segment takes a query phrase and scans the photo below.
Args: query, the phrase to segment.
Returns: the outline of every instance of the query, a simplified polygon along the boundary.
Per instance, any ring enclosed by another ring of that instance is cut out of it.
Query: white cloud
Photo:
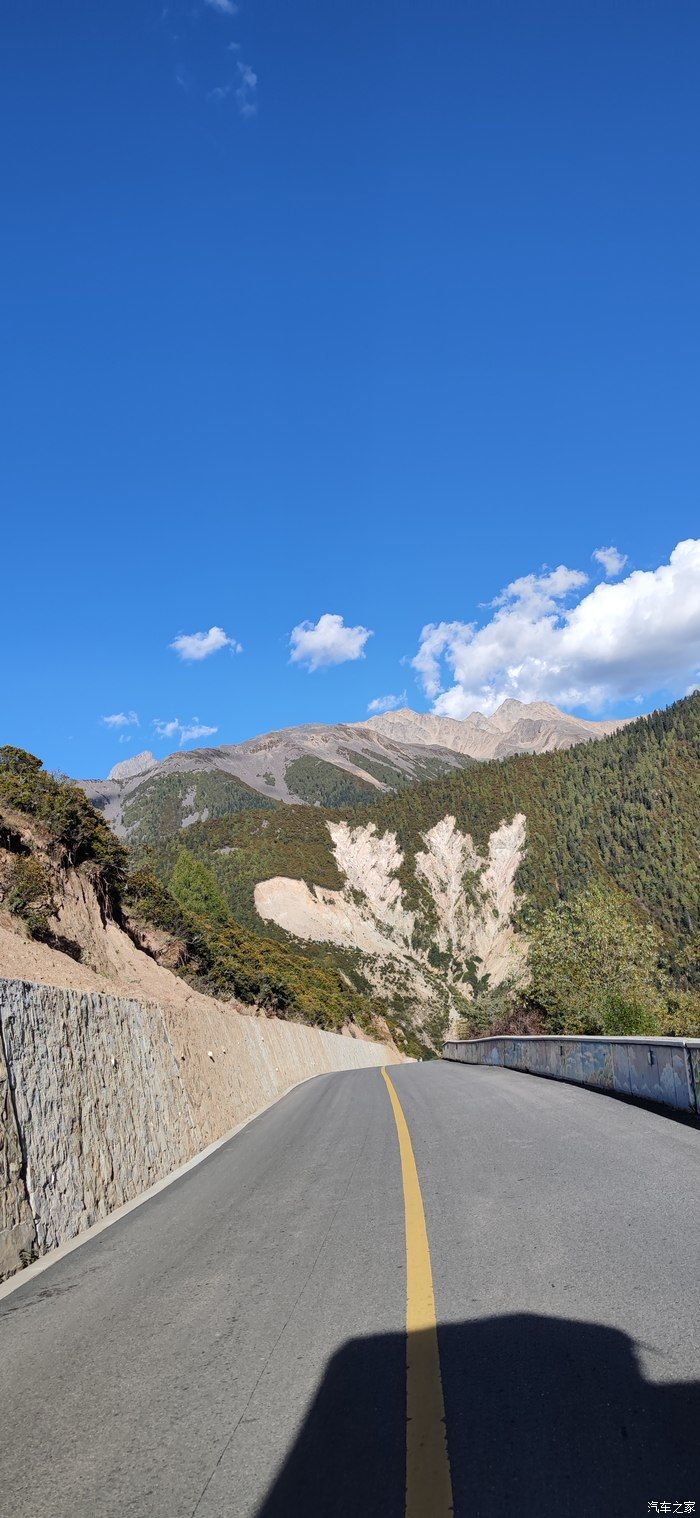
[[[240,83],[236,91],[236,98],[240,114],[244,116],[253,116],[257,110],[256,94],[258,81],[257,75],[248,64],[238,60],[237,68],[240,79]]]
[[[178,718],[168,721],[161,719],[154,719],[153,726],[158,736],[162,738],[170,738],[175,736],[179,733],[181,725]]]
[[[256,115],[257,109],[256,93],[258,80],[257,76],[250,66],[238,60],[236,66],[238,73],[238,85],[235,80],[213,88],[207,94],[207,100],[217,103],[222,103],[234,92],[239,113],[244,117]],[[239,44],[230,44],[231,49],[235,50],[239,49]]]
[[[290,636],[291,655],[290,663],[303,663],[311,671],[364,657],[364,647],[372,632],[362,626],[348,627],[344,625],[343,617],[337,614],[324,613],[316,623],[303,622],[294,627]]]
[[[621,572],[628,562],[627,555],[622,554],[615,546],[597,548],[593,553],[592,558],[602,566],[607,578],[616,578]]]
[[[459,646],[465,646],[474,633],[476,624],[467,624],[456,621],[436,624],[427,624],[421,631],[418,651],[411,663],[417,672],[425,694],[431,699],[437,697],[441,690],[441,670],[440,661],[445,655],[451,663],[453,653]]]
[[[126,727],[139,725],[139,718],[135,711],[115,713],[111,715],[103,716],[101,720],[103,724],[112,729],[117,729]]]
[[[239,7],[234,0],[205,0],[205,3],[218,12],[227,15],[232,16],[237,14]]]
[[[173,640],[169,646],[176,651],[181,659],[186,662],[200,661],[206,658],[225,647],[231,648],[234,653],[242,653],[242,645],[234,639],[229,637],[221,627],[213,626],[206,632],[199,632],[189,635],[180,635]]]
[[[369,712],[377,714],[395,710],[406,704],[407,698],[407,694],[405,690],[401,694],[397,695],[390,694],[375,698],[369,702],[367,709]]]
[[[170,739],[177,738],[180,748],[186,743],[193,740],[214,735],[218,732],[217,726],[208,726],[200,723],[199,719],[195,717],[188,723],[182,724],[178,718],[168,720],[154,719],[153,726],[158,737],[162,739]]]
[[[679,542],[666,563],[651,571],[634,571],[616,584],[602,582],[572,605],[563,605],[564,599],[587,581],[584,574],[564,568],[515,580],[494,600],[495,614],[484,626],[459,622],[429,624],[422,630],[418,652],[411,662],[437,713],[462,718],[475,709],[491,712],[508,696],[525,701],[545,699],[566,706],[598,710],[617,700],[640,700],[645,692],[682,693],[700,664],[700,539]],[[443,689],[445,670],[453,682]]]
[[[532,573],[518,578],[510,583],[493,601],[493,606],[502,606],[510,602],[518,602],[527,606],[533,612],[540,610],[551,610],[557,602],[574,590],[581,588],[587,582],[588,576],[581,571],[568,569],[563,564],[554,569],[537,574]]]

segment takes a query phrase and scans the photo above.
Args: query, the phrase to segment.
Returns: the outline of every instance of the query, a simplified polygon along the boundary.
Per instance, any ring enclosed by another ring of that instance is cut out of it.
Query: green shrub
[[[185,913],[196,918],[205,920],[209,925],[226,926],[231,920],[230,910],[209,869],[185,849],[179,855],[170,882],[170,891],[175,900]]]
[[[657,1032],[663,1015],[665,979],[662,963],[662,936],[654,925],[633,912],[629,902],[611,885],[587,885],[568,899],[544,913],[533,929],[530,949],[531,997],[544,1012],[551,1032],[621,1034]]]
[[[103,885],[113,905],[117,905],[126,870],[126,851],[114,836],[105,821],[88,800],[80,788],[72,782],[60,781],[44,771],[40,759],[13,746],[0,747],[0,800],[12,808],[36,819],[45,827],[53,840],[62,846],[69,864],[78,865],[90,859],[98,864]]]
[[[45,940],[50,937],[49,918],[53,915],[54,907],[51,875],[49,869],[38,860],[30,856],[20,856],[13,863],[4,899],[4,903],[10,911],[23,920],[34,938]]]

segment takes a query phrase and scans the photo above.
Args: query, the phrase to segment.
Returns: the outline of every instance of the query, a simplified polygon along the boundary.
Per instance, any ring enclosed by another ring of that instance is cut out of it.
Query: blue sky
[[[594,714],[640,710],[689,688],[700,664],[699,464],[700,12],[694,2],[633,0],[433,0],[431,6],[298,1],[120,0],[120,4],[9,0],[2,67],[4,366],[3,399],[3,735],[74,775],[98,774],[143,746],[163,755],[202,726],[229,742],[288,723],[362,719],[372,701],[391,696],[457,715],[510,694],[545,697]],[[614,545],[620,557],[604,565],[591,554]],[[134,714],[140,723],[104,724],[102,717]]]

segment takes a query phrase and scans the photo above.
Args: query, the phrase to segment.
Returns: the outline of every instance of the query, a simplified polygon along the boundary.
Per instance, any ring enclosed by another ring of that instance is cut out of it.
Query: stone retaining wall
[[[101,993],[62,989],[15,980],[0,980],[0,1279],[92,1225],[120,1205],[132,1199],[300,1081],[317,1073],[395,1062],[401,1056],[384,1045],[275,1019],[249,1017],[216,1003],[206,1018],[192,1017],[186,1044],[168,1013],[159,1006]]]

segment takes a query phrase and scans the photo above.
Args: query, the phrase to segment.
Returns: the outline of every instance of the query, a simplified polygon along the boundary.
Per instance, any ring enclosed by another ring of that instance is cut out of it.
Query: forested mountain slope
[[[591,879],[608,880],[635,900],[674,938],[697,930],[700,883],[700,770],[700,693],[641,719],[601,742],[532,758],[520,757],[472,767],[468,772],[413,789],[409,796],[380,797],[371,812],[378,830],[393,829],[409,867],[424,831],[448,812],[482,846],[501,821],[519,812],[526,814],[528,841],[515,883],[526,898],[525,916],[554,904]]]
[[[450,1018],[481,1027],[521,1022],[558,1028],[688,1027],[696,1025],[700,809],[700,695],[695,695],[599,741],[560,752],[475,765],[401,792],[380,794],[372,805],[329,812],[294,807],[200,823],[140,859],[167,889],[191,868],[204,869],[234,919],[246,929],[272,935],[306,956],[323,955],[402,1020],[436,1042]]]

